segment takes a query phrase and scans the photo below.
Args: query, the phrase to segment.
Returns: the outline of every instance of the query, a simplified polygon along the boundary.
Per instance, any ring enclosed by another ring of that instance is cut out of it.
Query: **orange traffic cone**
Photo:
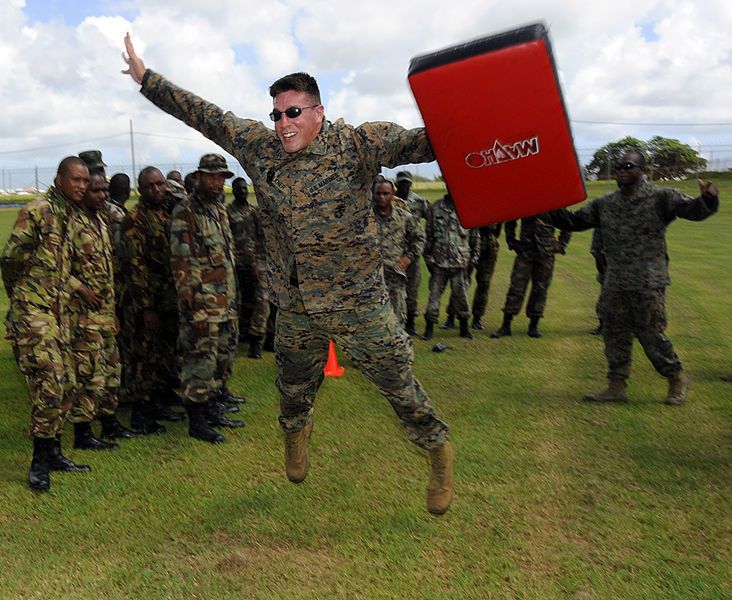
[[[339,367],[338,364],[334,344],[332,338],[330,341],[328,359],[327,363],[324,369],[325,376],[334,377],[340,377],[344,373],[345,369],[344,367]]]

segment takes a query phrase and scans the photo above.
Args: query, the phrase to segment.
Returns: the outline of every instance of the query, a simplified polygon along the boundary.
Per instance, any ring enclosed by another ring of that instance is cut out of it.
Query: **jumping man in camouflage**
[[[67,353],[68,328],[63,325],[63,310],[69,298],[65,286],[70,270],[66,225],[72,205],[81,202],[89,183],[88,169],[79,157],[66,157],[59,165],[54,184],[42,198],[32,201],[21,209],[2,255],[0,263],[4,286],[10,302],[6,325],[18,366],[27,379],[33,404],[30,428],[34,449],[29,475],[29,484],[32,489],[43,491],[50,488],[49,470],[82,472],[91,470],[88,466],[75,464],[61,453],[61,430],[72,399],[68,393],[74,384]]]
[[[341,121],[326,121],[317,84],[311,76],[301,73],[285,76],[272,85],[274,131],[258,121],[240,118],[176,86],[143,65],[127,35],[126,41],[128,72],[151,102],[204,134],[237,158],[252,180],[259,203],[266,243],[270,297],[279,307],[275,345],[280,397],[280,423],[285,433],[286,472],[292,482],[304,481],[309,465],[307,445],[316,393],[323,379],[330,338],[334,339],[392,404],[410,440],[429,452],[432,468],[427,497],[428,510],[439,514],[447,510],[452,496],[452,447],[448,441],[449,427],[437,418],[425,391],[412,374],[413,350],[410,338],[398,324],[388,303],[369,194],[373,175],[385,167],[434,160],[434,155],[424,129],[407,130],[393,123],[379,122],[353,127]]]
[[[719,206],[718,189],[710,182],[697,181],[702,195],[692,198],[674,189],[655,186],[644,181],[646,158],[639,150],[623,154],[616,168],[618,190],[595,199],[574,212],[564,209],[548,213],[552,224],[563,229],[578,231],[600,226],[603,237],[602,247],[607,264],[601,294],[602,330],[609,369],[607,375],[609,382],[607,390],[586,395],[584,400],[599,402],[627,402],[626,383],[630,373],[633,338],[637,337],[654,368],[670,382],[665,404],[680,405],[685,402],[689,380],[670,340],[666,335],[665,287],[670,284],[665,234],[668,226],[676,217],[700,222],[715,213]]]

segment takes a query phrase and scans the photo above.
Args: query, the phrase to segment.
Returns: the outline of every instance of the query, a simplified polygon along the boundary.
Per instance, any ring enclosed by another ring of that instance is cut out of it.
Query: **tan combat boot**
[[[305,427],[298,431],[284,434],[285,438],[285,447],[286,473],[289,480],[294,483],[300,483],[306,478],[309,467],[309,459],[307,447],[307,442],[312,430],[313,424],[311,420]]]
[[[439,448],[429,452],[430,461],[432,469],[429,482],[427,488],[427,506],[430,513],[437,514],[441,514],[447,511],[450,505],[453,494],[453,472],[454,452],[452,444],[449,441]]]
[[[585,395],[583,399],[584,401],[595,402],[605,402],[628,403],[628,398],[626,392],[626,382],[623,380],[609,380],[608,388],[600,392],[592,393]]]
[[[665,399],[665,404],[679,406],[685,404],[689,381],[688,377],[682,370],[674,376],[669,378],[669,388],[668,393]]]

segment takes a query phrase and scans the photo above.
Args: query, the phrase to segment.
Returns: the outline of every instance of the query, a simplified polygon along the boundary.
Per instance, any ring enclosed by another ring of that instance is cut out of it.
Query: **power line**
[[[585,124],[612,125],[656,127],[670,127],[678,126],[685,127],[703,127],[710,126],[719,127],[732,126],[732,122],[708,123],[687,123],[671,122],[665,123],[661,122],[657,123],[627,122],[602,121],[571,120],[572,123]]]

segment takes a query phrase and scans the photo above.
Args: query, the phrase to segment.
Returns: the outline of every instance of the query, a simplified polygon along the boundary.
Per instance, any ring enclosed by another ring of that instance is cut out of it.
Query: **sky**
[[[269,122],[268,84],[286,73],[305,70],[318,77],[327,118],[356,124],[371,120],[390,120],[408,127],[423,125],[406,78],[411,57],[536,21],[544,21],[548,29],[580,163],[587,164],[598,147],[630,134],[646,141],[655,135],[676,138],[701,151],[714,167],[732,167],[732,4],[729,0],[652,0],[636,3],[588,2],[584,0],[370,0],[207,0],[101,0],[0,0],[0,188],[11,170],[55,167],[62,157],[97,147],[114,172],[132,164],[133,147],[136,170],[145,165],[182,165],[196,163],[202,153],[222,150],[147,101],[129,76],[121,74],[124,33],[128,31],[145,65],[235,114]],[[418,166],[417,172],[431,177],[437,166]],[[479,112],[481,98],[465,98]],[[230,166],[243,175],[230,156]]]

